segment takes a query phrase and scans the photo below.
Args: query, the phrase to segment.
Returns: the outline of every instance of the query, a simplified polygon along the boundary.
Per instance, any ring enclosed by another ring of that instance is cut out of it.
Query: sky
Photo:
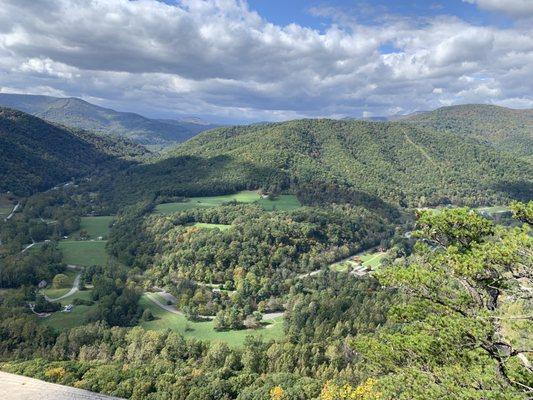
[[[484,103],[517,108],[533,108],[533,0],[210,0],[0,0],[0,92],[38,94],[65,97],[79,97],[99,105],[159,118],[199,117],[212,122],[241,123],[322,117],[336,118],[396,115],[457,104]]]

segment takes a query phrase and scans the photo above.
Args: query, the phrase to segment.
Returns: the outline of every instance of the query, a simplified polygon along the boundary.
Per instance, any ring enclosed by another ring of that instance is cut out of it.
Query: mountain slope
[[[145,149],[124,139],[98,136],[79,130],[75,131],[51,124],[25,113],[13,109],[0,108],[0,191],[10,191],[20,195],[26,195],[39,190],[45,190],[59,183],[94,172],[98,168],[110,162],[116,161],[117,157],[134,158],[146,155]]]
[[[432,111],[408,116],[402,119],[406,122],[432,128],[439,131],[448,131],[466,137],[473,138],[492,145],[496,148],[533,159],[533,109],[520,110],[490,105],[460,105],[456,106],[445,107]]]
[[[213,125],[186,121],[150,119],[134,113],[118,112],[114,110],[97,106],[77,98],[60,98],[45,96],[40,96],[13,94],[0,94],[0,106],[9,107],[23,111],[49,121],[59,123],[71,127],[78,128],[95,132],[127,137],[139,143],[147,145],[162,145],[167,146],[186,140],[203,131],[217,127]]]
[[[512,156],[470,139],[458,140],[455,134],[436,131],[398,122],[384,123],[357,121],[301,120],[268,125],[222,128],[204,133],[178,146],[159,162],[136,167],[109,185],[115,192],[115,197],[127,201],[152,196],[164,199],[171,197],[214,194],[248,188],[263,188],[274,191],[290,190],[297,191],[307,204],[319,199],[332,202],[366,197],[365,201],[387,200],[396,204],[423,205],[449,202],[474,204],[505,201],[510,197],[527,198],[532,196],[532,167],[530,163],[517,161]]]

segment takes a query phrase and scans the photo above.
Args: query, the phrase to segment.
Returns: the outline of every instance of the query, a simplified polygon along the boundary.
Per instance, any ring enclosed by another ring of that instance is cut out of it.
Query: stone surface
[[[118,398],[99,394],[88,391],[61,385],[50,383],[35,379],[3,372],[0,372],[0,399],[5,400],[90,400],[117,400]]]

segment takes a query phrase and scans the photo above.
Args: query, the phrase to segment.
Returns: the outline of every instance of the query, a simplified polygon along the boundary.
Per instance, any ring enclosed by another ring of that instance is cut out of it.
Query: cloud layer
[[[452,15],[421,20],[389,17],[382,23],[369,26],[355,23],[332,24],[321,32],[300,25],[276,26],[250,10],[245,2],[230,0],[201,1],[185,0],[174,6],[152,0],[95,0],[82,2],[71,0],[2,0],[0,11],[0,90],[5,91],[79,96],[97,103],[153,115],[194,114],[225,120],[276,120],[308,116],[353,116],[401,113],[464,102],[488,102],[515,107],[533,107],[533,30],[530,24],[517,23],[508,28],[472,25]],[[527,0],[467,0],[489,9],[507,6],[505,12],[522,17],[531,11]]]

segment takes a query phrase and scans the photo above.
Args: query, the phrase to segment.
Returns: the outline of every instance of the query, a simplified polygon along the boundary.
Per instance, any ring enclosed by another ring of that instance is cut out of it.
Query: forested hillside
[[[227,399],[250,400],[286,399],[305,400],[486,399],[529,400],[533,383],[528,359],[531,348],[530,296],[533,243],[531,233],[532,205],[512,204],[514,215],[525,224],[512,228],[500,227],[474,211],[466,209],[445,210],[441,213],[421,212],[413,235],[420,239],[412,253],[398,253],[372,275],[364,277],[325,269],[294,281],[286,295],[283,336],[270,342],[249,336],[238,349],[221,342],[198,341],[172,329],[149,330],[128,326],[137,321],[140,271],[119,266],[87,268],[82,275],[92,286],[92,301],[98,302],[86,315],[87,323],[58,332],[45,325],[27,310],[26,303],[36,298],[32,290],[0,291],[0,356],[6,361],[0,365],[3,370],[126,398],[139,399]],[[241,311],[250,309],[248,294],[271,295],[265,290],[280,289],[278,282],[259,277],[251,270],[234,273],[236,291],[212,291],[180,276],[195,261],[202,267],[214,242],[213,254],[217,253],[215,276],[224,263],[230,267],[238,247],[221,231],[209,237],[191,228],[176,226],[201,219],[233,224],[237,241],[246,236],[251,241],[263,229],[270,238],[267,246],[257,243],[258,249],[246,249],[240,262],[268,273],[303,264],[295,258],[278,265],[275,257],[315,245],[341,239],[351,224],[362,226],[356,210],[321,211],[315,220],[311,209],[266,217],[257,210],[233,208],[193,211],[159,219],[153,227],[155,234],[171,233],[161,239],[169,257],[161,261],[157,268],[177,267],[167,275],[181,281],[176,289],[180,302],[203,302],[214,309],[232,300],[231,309],[217,312],[217,325],[229,334]],[[53,245],[43,247],[43,259],[54,259]],[[272,253],[254,265],[259,250]],[[138,258],[154,255],[149,244]],[[197,252],[187,251],[185,240],[190,240]],[[285,232],[293,233],[300,230],[292,244]],[[286,232],[277,220],[293,225]],[[210,269],[201,267],[199,274],[206,277]],[[249,213],[246,217],[233,219],[240,211]],[[271,221],[254,223],[256,217]],[[188,257],[190,264],[180,263]]]
[[[223,128],[204,133],[175,148],[166,158],[154,163],[133,168],[125,175],[114,177],[101,185],[112,194],[115,201],[134,202],[147,197],[195,196],[228,193],[247,188],[262,188],[271,192],[294,191],[309,204],[319,198],[330,202],[343,201],[369,203],[391,202],[397,205],[423,206],[442,203],[467,204],[500,203],[507,201],[509,197],[530,198],[532,194],[532,165],[471,139],[458,139],[454,133],[435,131],[402,123],[384,123],[357,121],[301,120],[267,125]]]
[[[47,96],[42,96],[11,94],[0,94],[0,106],[14,108],[34,115],[49,121],[94,132],[127,137],[141,144],[154,145],[169,145],[184,141],[201,132],[216,126],[204,123],[187,121],[150,119],[134,113],[118,112],[114,110],[97,106],[77,98],[59,98]]]
[[[520,110],[490,105],[459,105],[440,108],[431,112],[419,113],[406,117],[404,121],[418,125],[432,128],[436,130],[453,133],[463,137],[474,138],[491,145],[498,149],[507,151],[514,154],[528,157],[530,161],[533,156],[533,109]]]
[[[32,116],[12,109],[0,108],[0,191],[11,191],[18,195],[27,195],[36,191],[46,190],[59,183],[68,181],[72,178],[94,173],[96,169],[119,157],[126,159],[138,158],[148,154],[144,148],[125,139],[99,136],[78,130],[72,130],[51,124]]]

